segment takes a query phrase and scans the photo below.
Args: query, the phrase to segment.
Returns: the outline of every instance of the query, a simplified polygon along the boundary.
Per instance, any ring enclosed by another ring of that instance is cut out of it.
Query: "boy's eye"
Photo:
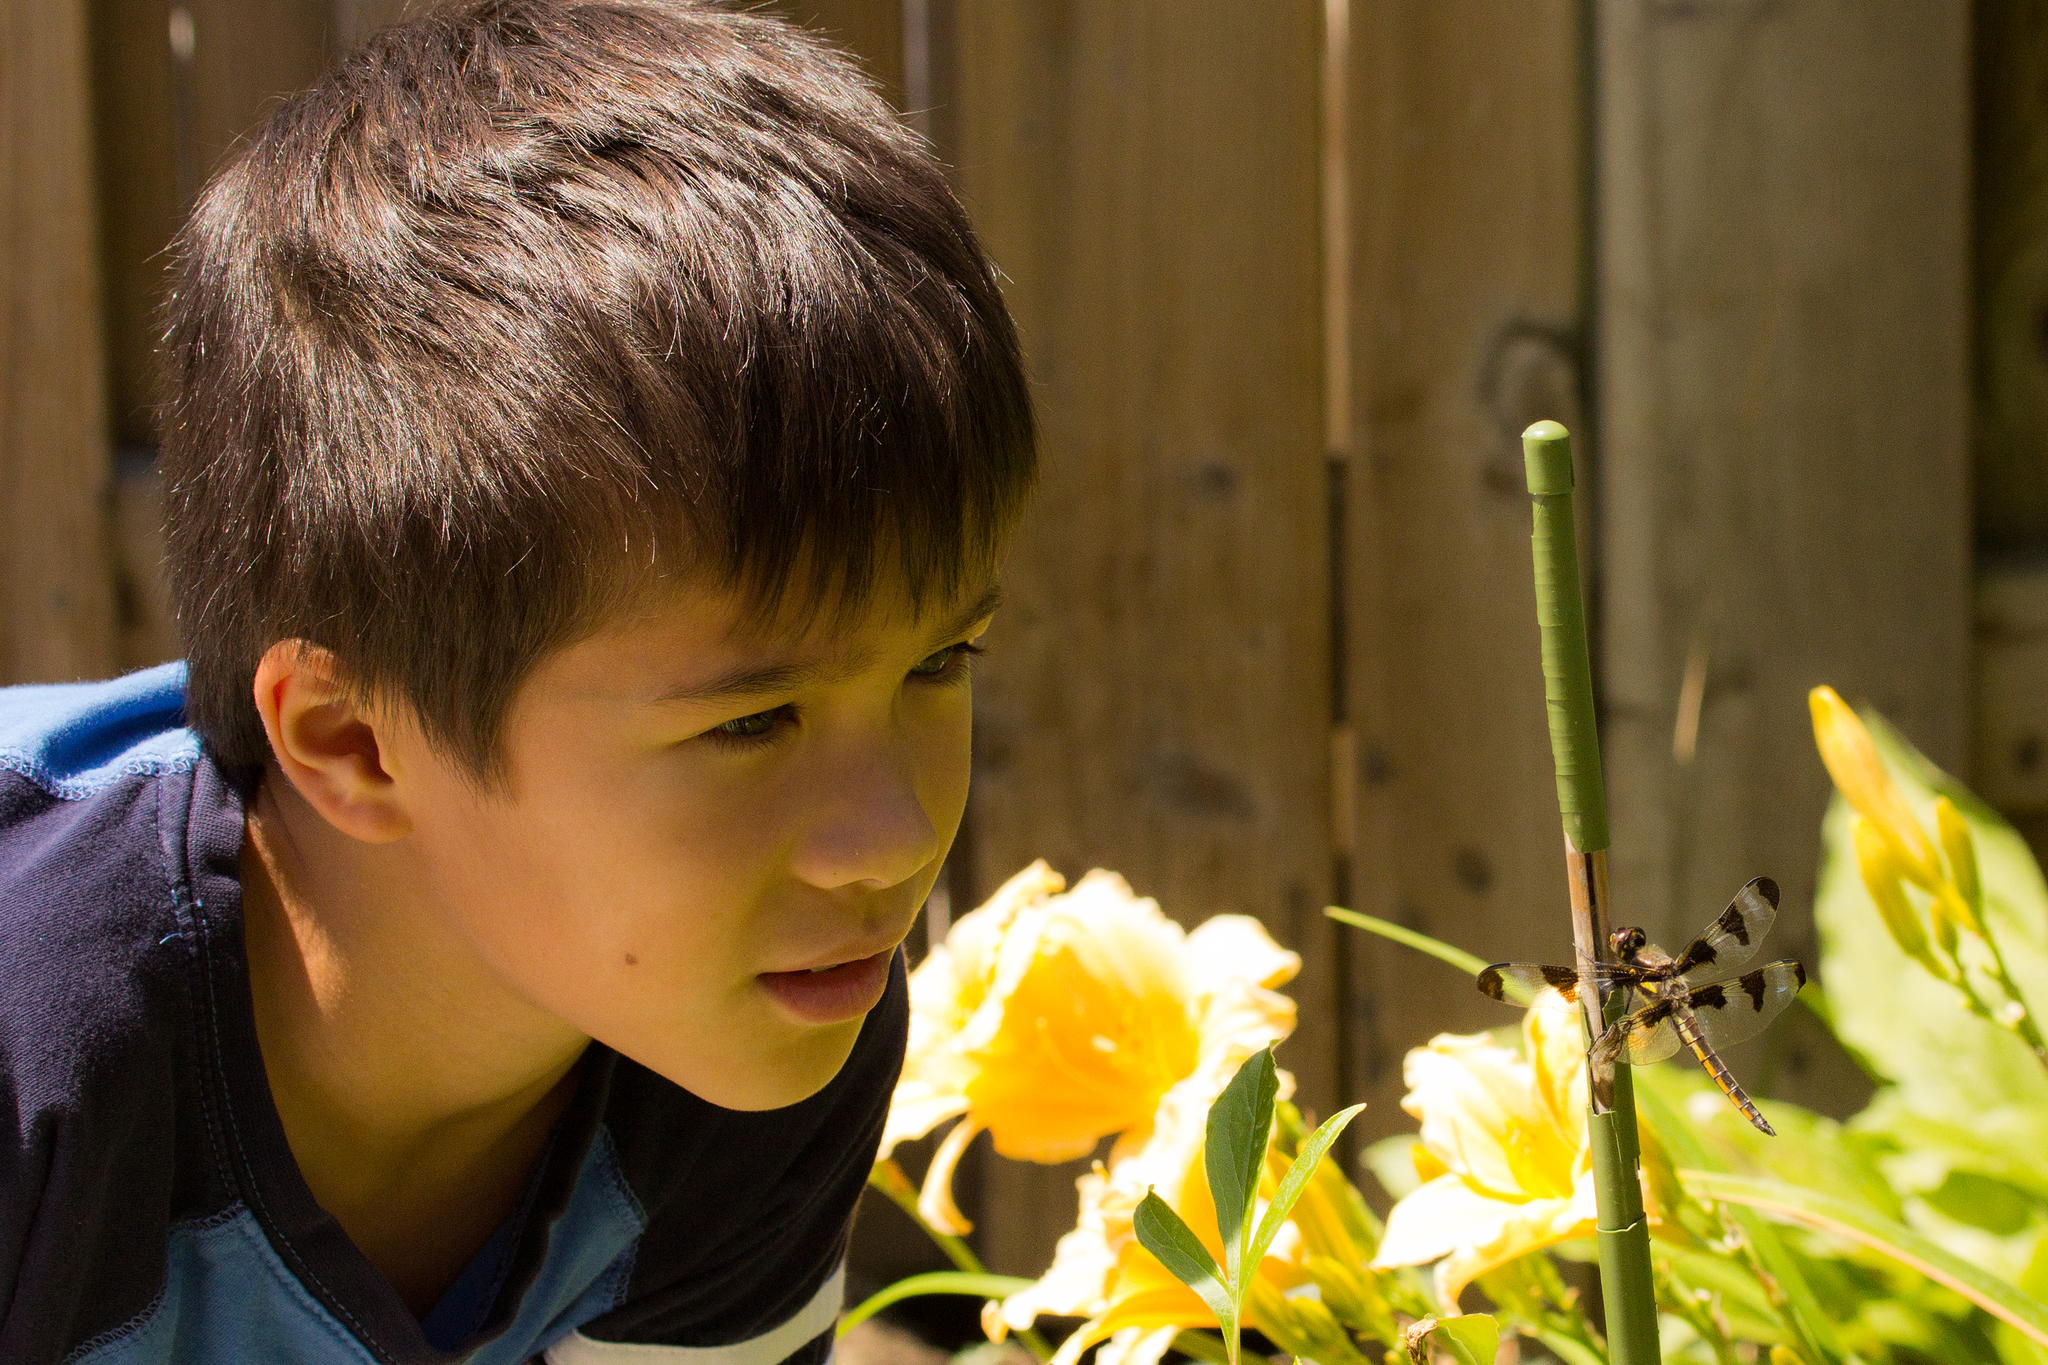
[[[786,704],[769,710],[733,719],[705,732],[703,737],[714,743],[731,747],[756,747],[773,741],[783,728],[796,722],[794,705]],[[926,683],[947,684],[964,682],[970,671],[973,656],[983,653],[983,649],[968,642],[961,642],[931,655],[910,670],[910,676]]]
[[[963,679],[970,670],[973,657],[984,653],[983,649],[969,642],[960,642],[930,656],[911,670],[913,676],[930,681],[951,681]]]
[[[705,737],[717,743],[736,745],[754,744],[771,737],[785,718],[785,713],[793,713],[793,707],[785,705],[770,710],[734,719],[705,732]]]

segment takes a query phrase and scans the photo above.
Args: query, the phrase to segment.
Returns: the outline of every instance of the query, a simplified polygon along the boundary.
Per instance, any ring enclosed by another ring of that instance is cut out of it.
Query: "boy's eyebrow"
[[[836,662],[792,662],[740,667],[700,683],[685,684],[661,691],[652,699],[659,705],[703,704],[779,692],[842,681],[863,671],[871,662],[864,651]],[[1001,586],[993,585],[967,608],[947,620],[928,637],[938,643],[957,635],[995,612],[1002,598]]]

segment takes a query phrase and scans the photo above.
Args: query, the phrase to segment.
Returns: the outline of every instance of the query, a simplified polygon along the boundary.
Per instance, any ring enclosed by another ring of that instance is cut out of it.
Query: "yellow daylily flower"
[[[935,1152],[919,1198],[920,1214],[937,1228],[961,1234],[971,1229],[949,1193],[952,1175],[969,1143],[984,1129],[1005,1157],[1051,1163],[1085,1156],[1103,1137],[1149,1125],[1163,1096],[1220,1048],[1245,1056],[1293,1030],[1294,1002],[1272,989],[1299,971],[1300,957],[1277,946],[1254,918],[1220,915],[1188,933],[1114,873],[1097,869],[1066,891],[1063,879],[1040,860],[1011,878],[987,903],[962,917],[911,976],[911,1037],[879,1155],[954,1118],[962,1118]]]
[[[1896,848],[1906,875],[1921,887],[1933,890],[1940,876],[1934,846],[1885,766],[1866,725],[1830,686],[1812,688],[1808,698],[1817,747],[1833,782],[1851,806]]]
[[[1203,1157],[1208,1109],[1254,1047],[1228,1046],[1212,1049],[1201,1068],[1171,1088],[1157,1104],[1156,1123],[1121,1137],[1103,1162],[1079,1180],[1080,1210],[1076,1226],[1059,1240],[1051,1266],[1036,1283],[988,1307],[982,1322],[992,1340],[1029,1325],[1041,1314],[1088,1319],[1061,1346],[1050,1365],[1073,1365],[1086,1350],[1102,1342],[1096,1365],[1155,1365],[1179,1330],[1218,1326],[1211,1309],[1158,1262],[1135,1237],[1135,1211],[1149,1189],[1176,1210],[1220,1265],[1224,1259]],[[1254,1280],[1276,1295],[1303,1281],[1304,1242],[1291,1222],[1274,1241]],[[1272,1317],[1274,1299],[1262,1291],[1248,1301],[1246,1326],[1259,1327],[1262,1301]],[[1285,1164],[1270,1150],[1261,1193],[1269,1196]],[[1292,1091],[1293,1077],[1280,1070],[1281,1095]]]
[[[1522,1052],[1500,1045],[1488,1035],[1440,1035],[1407,1055],[1403,1074],[1409,1088],[1401,1106],[1421,1121],[1416,1164],[1425,1181],[1393,1207],[1374,1264],[1377,1269],[1436,1262],[1435,1289],[1445,1309],[1452,1311],[1472,1279],[1522,1255],[1595,1232],[1596,1208],[1587,1130],[1585,1046],[1577,1013],[1567,1009],[1537,1007],[1524,1015]],[[1643,1164],[1657,1188],[1653,1164],[1664,1160],[1644,1133]]]

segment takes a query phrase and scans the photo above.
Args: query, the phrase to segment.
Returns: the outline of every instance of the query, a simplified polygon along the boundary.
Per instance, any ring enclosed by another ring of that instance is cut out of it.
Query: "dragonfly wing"
[[[1522,962],[1496,963],[1484,969],[1476,979],[1478,990],[1492,998],[1517,1005],[1577,1005],[1580,979],[1576,970],[1570,967]],[[1621,964],[1597,964],[1593,975],[1604,1000],[1617,991],[1636,986],[1642,978],[1641,970]]]
[[[1758,877],[1743,886],[1712,925],[1689,945],[1673,964],[1674,976],[1711,966],[1717,976],[1732,971],[1755,956],[1776,918],[1780,891],[1772,878]]]
[[[1668,1002],[1660,1002],[1617,1021],[1603,1040],[1609,1050],[1633,1065],[1647,1065],[1664,1060],[1674,1055],[1682,1045],[1682,1039],[1676,1024],[1672,1007]]]
[[[1715,1051],[1745,1041],[1763,1031],[1791,1002],[1807,978],[1802,964],[1793,960],[1781,960],[1764,965],[1733,979],[1695,988],[1690,993],[1688,1002],[1707,1046]]]

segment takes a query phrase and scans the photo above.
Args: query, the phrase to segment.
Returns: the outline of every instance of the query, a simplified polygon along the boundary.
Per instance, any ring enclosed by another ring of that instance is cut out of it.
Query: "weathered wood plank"
[[[170,0],[101,0],[92,7],[92,78],[106,306],[105,314],[114,439],[118,445],[145,446],[154,443],[150,406],[157,306],[164,273],[161,253],[177,224],[182,204],[178,162],[179,107],[170,39]]]
[[[1980,544],[2048,546],[2048,0],[1977,0],[1975,11],[1974,259],[1977,378],[1975,413],[1975,517]]]
[[[304,0],[184,0],[192,19],[193,43],[190,64],[193,153],[200,179],[211,173],[225,153],[259,123],[275,98],[312,84],[326,64],[337,30],[337,19],[328,3],[308,3]]]
[[[821,34],[859,58],[864,69],[880,83],[887,98],[900,110],[905,107],[905,0],[779,0],[774,8],[797,22]]]
[[[337,24],[322,5],[293,0],[102,0],[93,7],[93,97],[98,149],[97,174],[104,216],[103,267],[115,439],[122,445],[150,446],[155,311],[163,288],[164,250],[192,197],[224,152],[259,119],[271,98],[310,82],[322,67]]]
[[[1281,1054],[1325,1113],[1335,1101],[1332,937],[1320,912],[1330,892],[1328,577],[1320,383],[1316,84],[1320,19],[1312,6],[1251,7],[1210,0],[1198,4],[944,5],[935,54],[935,133],[1007,283],[1038,389],[1046,477],[1006,574],[1012,603],[995,629],[981,698],[970,878],[976,895],[1039,855],[1074,879],[1096,864],[1115,868],[1187,924],[1227,910],[1256,914],[1309,961],[1296,989],[1305,1026]],[[1037,1274],[1074,1214],[1073,1168],[1045,1172],[996,1161],[983,1195],[985,1252],[1001,1269]]]
[[[1962,770],[1969,696],[1971,537],[1967,448],[1968,9],[1958,0],[1817,0],[1708,4],[1641,1],[1597,6],[1600,152],[1599,470],[1606,741],[1615,815],[1615,915],[1671,935],[1703,922],[1747,876],[1769,872],[1788,890],[1776,946],[1797,953],[1811,949],[1810,893],[1826,781],[1812,750],[1804,692],[1820,681],[1879,706],[1941,763]],[[1688,669],[1701,681],[1696,727],[1680,724]],[[1808,1079],[1809,1098],[1825,1104],[1827,1082]]]
[[[1582,247],[1578,5],[1562,0],[1503,7],[1476,0],[1394,0],[1352,7],[1349,68],[1350,384],[1346,507],[1348,722],[1356,736],[1357,834],[1351,860],[1353,904],[1495,958],[1570,951],[1562,838],[1547,738],[1519,432],[1538,417],[1577,421]],[[1399,1109],[1402,1055],[1442,1029],[1474,1030],[1513,1019],[1448,968],[1363,934],[1346,936],[1353,1004],[1346,1016],[1352,1097],[1370,1100],[1361,1131],[1383,1135],[1413,1125]]]
[[[109,459],[88,75],[90,64],[84,0],[0,7],[0,260],[8,264],[0,286],[0,682],[96,677],[113,669],[116,643],[105,512]]]
[[[2036,560],[1983,566],[1976,585],[1976,678],[1972,761],[1973,791],[2013,818],[2048,816],[2048,564]]]
[[[336,55],[362,41],[378,29],[403,18],[420,9],[420,0],[333,0],[333,33],[331,39]]]

